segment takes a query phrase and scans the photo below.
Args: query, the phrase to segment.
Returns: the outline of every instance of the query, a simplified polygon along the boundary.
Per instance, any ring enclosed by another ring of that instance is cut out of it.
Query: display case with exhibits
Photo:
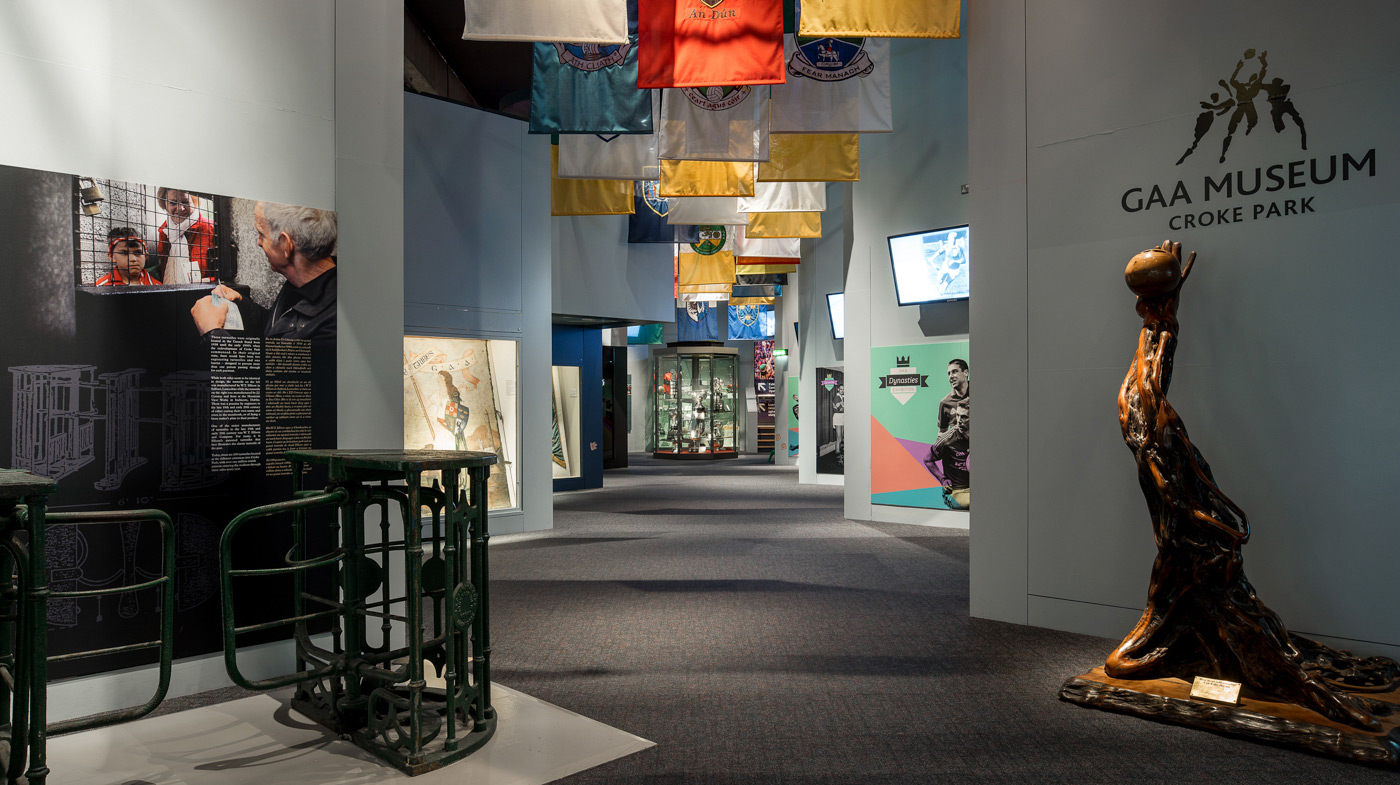
[[[515,458],[519,420],[519,400],[517,392],[518,345],[515,341],[417,336],[405,336],[403,350],[404,398],[404,448],[414,450],[445,450],[493,452],[498,460],[490,472],[487,489],[490,510],[519,508],[519,477]]]
[[[577,366],[551,366],[552,386],[552,479],[563,479],[582,476],[580,428],[580,398],[581,368]]]
[[[655,392],[656,458],[712,459],[737,457],[737,349],[725,347],[677,347],[654,358],[653,387]]]

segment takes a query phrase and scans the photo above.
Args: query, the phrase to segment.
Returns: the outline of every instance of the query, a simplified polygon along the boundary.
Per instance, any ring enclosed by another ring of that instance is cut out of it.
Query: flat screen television
[[[891,236],[888,241],[898,304],[902,306],[926,303],[965,300],[970,296],[969,273],[969,226],[963,225],[941,229]]]
[[[826,294],[831,327],[834,339],[839,340],[844,339],[844,292]]]

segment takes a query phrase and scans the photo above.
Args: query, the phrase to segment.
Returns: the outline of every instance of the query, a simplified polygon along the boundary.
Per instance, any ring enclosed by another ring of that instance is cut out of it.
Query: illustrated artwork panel
[[[871,503],[897,506],[960,510],[970,509],[970,374],[968,364],[968,341],[871,348]]]
[[[488,481],[489,510],[508,509],[515,506],[506,465],[511,458],[504,449],[498,412],[500,407],[491,361],[488,340],[474,339],[405,336],[403,359],[404,385],[404,445],[406,449],[467,450],[496,453],[498,463],[492,467]],[[514,379],[513,369],[501,369]]]

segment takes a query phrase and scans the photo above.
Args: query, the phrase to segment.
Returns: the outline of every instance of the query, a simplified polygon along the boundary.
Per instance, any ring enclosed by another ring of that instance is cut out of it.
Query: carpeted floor
[[[840,488],[797,486],[795,470],[750,458],[718,463],[675,463],[634,456],[632,468],[607,472],[605,489],[557,495],[554,531],[497,538],[491,547],[494,677],[506,685],[657,742],[656,747],[569,778],[566,784],[723,785],[730,783],[1172,783],[1400,783],[1399,774],[1082,708],[1055,699],[1062,680],[1100,662],[1116,641],[968,618],[968,537],[961,531],[899,525],[870,525],[843,520]]]

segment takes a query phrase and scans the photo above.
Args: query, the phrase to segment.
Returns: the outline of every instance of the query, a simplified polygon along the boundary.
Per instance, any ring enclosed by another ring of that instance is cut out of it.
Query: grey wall
[[[552,527],[552,485],[549,456],[551,334],[548,137],[529,136],[522,121],[424,97],[406,94],[404,120],[403,252],[406,260],[403,331],[410,334],[513,340],[519,342],[521,429],[516,454],[520,463],[521,513],[492,514],[492,529],[499,534]]]
[[[651,322],[674,321],[672,290],[672,245],[657,243],[628,244],[627,239],[628,216],[571,216],[552,218],[550,226],[553,252],[553,312],[559,314]]]
[[[338,212],[340,277],[338,285],[338,446],[344,448],[398,448],[403,444],[402,341],[404,275],[403,216],[404,170],[404,95],[400,76],[403,42],[401,12],[374,0],[337,0],[335,11],[335,206]]]
[[[977,239],[973,359],[982,392],[990,379],[1001,386],[992,399],[979,397],[979,431],[978,476],[1006,498],[977,510],[973,536],[973,611],[979,615],[1120,637],[1139,615],[1155,548],[1131,458],[1117,430],[1114,400],[1141,325],[1120,274],[1129,256],[1169,236],[1200,254],[1181,306],[1182,333],[1171,397],[1224,491],[1250,514],[1255,536],[1245,551],[1248,572],[1263,598],[1297,631],[1330,638],[1359,651],[1400,651],[1400,618],[1387,605],[1397,586],[1392,557],[1400,548],[1391,492],[1400,419],[1391,403],[1400,370],[1376,359],[1400,290],[1400,272],[1388,261],[1392,227],[1400,216],[1400,182],[1388,164],[1400,111],[1399,66],[1384,54],[1400,12],[1393,3],[1346,1],[1328,12],[1337,19],[1368,20],[1364,25],[1317,25],[1303,2],[1259,3],[1198,1],[1155,7],[1096,0],[988,4],[972,17],[973,225],[1001,227],[991,245]],[[1241,125],[1224,165],[1218,161],[1226,118],[1220,118],[1192,157],[1175,164],[1190,142],[1199,107],[1250,46],[1269,52],[1269,74],[1292,85],[1291,99],[1308,126],[1306,152],[1291,120],[1276,134],[1261,93],[1259,125],[1247,137]],[[1324,177],[1330,155],[1361,156],[1374,147],[1377,174],[1242,196],[1204,198],[1203,179],[1274,165],[1320,158]],[[1126,213],[1121,201],[1127,189],[1162,184],[1168,198],[1180,179],[1193,202]],[[1180,230],[1180,215],[1241,206],[1243,221]],[[1308,214],[1253,219],[1253,205],[1312,198]]]
[[[967,40],[894,40],[892,88],[896,131],[888,134],[863,134],[860,147],[861,180],[851,186],[845,274],[846,336],[843,343],[847,422],[846,441],[845,516],[851,519],[889,521],[966,528],[970,521],[966,512],[882,506],[870,504],[870,379],[870,351],[873,347],[968,339],[968,303],[898,307],[887,245],[888,236],[969,222],[968,198],[960,189],[968,181],[967,76]],[[815,393],[815,366],[803,360],[803,389]],[[996,226],[972,226],[973,245]],[[824,292],[814,292],[824,309]],[[975,380],[979,371],[973,361],[971,372]],[[979,295],[975,278],[973,296]]]
[[[970,611],[973,616],[1026,624],[1027,472],[1027,381],[1026,251],[1025,39],[1024,0],[1000,0],[975,4],[965,22],[969,39],[968,91],[969,97],[970,220],[990,230],[977,232],[974,247],[978,264],[971,277],[977,296],[970,300],[971,364],[976,369],[978,457],[975,484],[979,495],[971,526]]]
[[[795,352],[799,375],[799,410],[807,424],[815,423],[817,368],[843,367],[846,340],[833,340],[826,295],[844,290],[851,229],[851,184],[834,183],[827,186],[827,208],[822,217],[822,238],[801,240],[802,259],[798,274],[800,284],[793,298],[784,295],[785,309],[795,306],[799,328],[799,346]],[[816,449],[811,440],[815,428],[807,427],[808,435],[797,458],[799,484],[842,485],[843,475],[816,474]],[[849,446],[857,428],[847,427],[846,439]]]

